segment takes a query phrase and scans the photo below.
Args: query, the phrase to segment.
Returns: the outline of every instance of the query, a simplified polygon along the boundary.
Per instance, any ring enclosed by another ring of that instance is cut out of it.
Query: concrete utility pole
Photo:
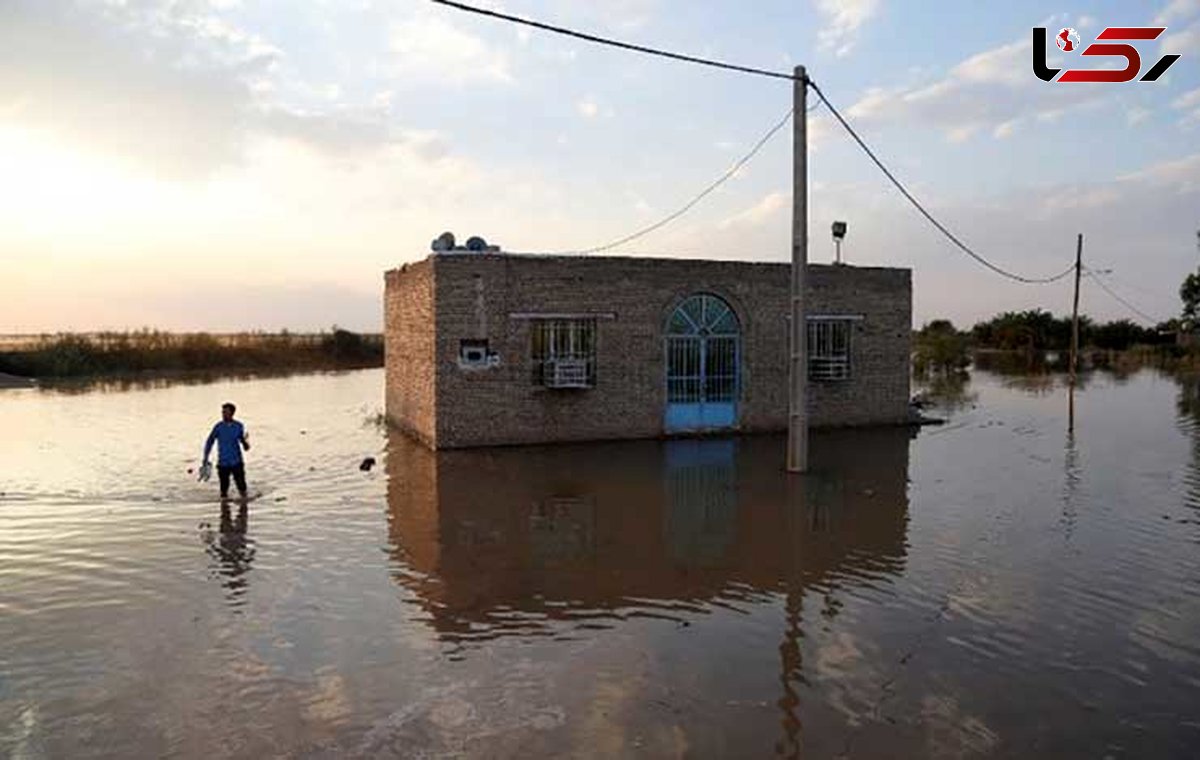
[[[787,471],[800,473],[808,470],[807,352],[806,340],[807,336],[805,288],[807,261],[807,146],[806,123],[807,78],[805,66],[796,66],[794,72],[793,163],[792,271],[790,293],[790,329],[789,344],[790,366],[789,426],[787,453]]]
[[[1070,351],[1070,381],[1072,388],[1076,382],[1079,342],[1079,327],[1078,318],[1079,296],[1081,273],[1081,261],[1083,241],[1083,235],[1079,232],[1077,240],[1077,256],[1075,266],[1074,297],[1073,303],[1072,328]]]

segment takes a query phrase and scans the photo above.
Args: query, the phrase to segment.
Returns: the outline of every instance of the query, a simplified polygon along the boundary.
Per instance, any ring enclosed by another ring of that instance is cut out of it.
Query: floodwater
[[[382,372],[361,372],[257,380],[0,392],[0,756],[11,757],[836,757],[1194,757],[1200,754],[1200,385],[1148,371],[1128,377],[1093,374],[1076,395],[1073,435],[1061,378],[975,375],[970,385],[944,396],[945,426],[814,434],[810,476],[784,476],[782,438],[626,443],[431,453],[380,427]],[[222,511],[214,487],[191,476],[206,432],[226,399],[237,401],[253,442],[247,469],[255,501]],[[357,465],[369,455],[380,465],[365,473]]]

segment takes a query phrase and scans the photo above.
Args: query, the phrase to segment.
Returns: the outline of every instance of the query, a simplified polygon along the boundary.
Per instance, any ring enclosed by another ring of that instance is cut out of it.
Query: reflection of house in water
[[[1179,388],[1176,403],[1178,426],[1191,440],[1192,453],[1185,476],[1186,502],[1189,507],[1200,512],[1200,379],[1192,375],[1181,374],[1174,378]]]
[[[551,633],[551,621],[579,621],[617,615],[665,615],[716,599],[735,600],[764,592],[789,592],[899,572],[906,556],[908,432],[900,427],[816,433],[810,476],[789,479],[778,464],[781,440],[775,436],[717,440],[648,441],[508,449],[431,451],[396,432],[390,438],[388,455],[390,530],[398,581],[414,592],[440,634],[451,639]]]
[[[663,534],[671,559],[685,565],[707,566],[719,565],[736,542],[737,512],[735,472],[736,440],[682,440],[670,443],[664,450],[665,477]]]

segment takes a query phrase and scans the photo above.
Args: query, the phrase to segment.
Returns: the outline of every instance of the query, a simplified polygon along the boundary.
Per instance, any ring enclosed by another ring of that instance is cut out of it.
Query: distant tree
[[[951,321],[946,319],[937,319],[929,322],[920,330],[918,334],[923,335],[941,335],[950,334],[955,335],[959,333]]]
[[[977,345],[985,347],[1013,350],[1023,349],[1031,352],[1055,348],[1065,348],[1069,343],[1070,319],[1056,320],[1051,313],[1039,309],[1020,312],[1005,312],[986,322],[976,324],[972,331],[972,335]]]
[[[1179,293],[1183,305],[1182,314],[1185,329],[1190,329],[1196,321],[1197,315],[1200,310],[1200,272],[1193,272],[1187,276],[1181,285]],[[1197,247],[1200,252],[1200,230],[1197,230]]]
[[[1159,323],[1154,328],[1160,337],[1173,338],[1174,334],[1178,332],[1181,328],[1181,320],[1177,318],[1171,318],[1167,320]]]
[[[1079,345],[1083,346],[1087,345],[1093,340],[1093,336],[1096,324],[1089,316],[1080,314],[1079,317]],[[1066,344],[1069,348],[1070,342],[1070,320],[1068,316],[1063,318],[1067,325],[1067,335]]]
[[[1200,273],[1191,273],[1185,279],[1180,288],[1180,297],[1183,303],[1182,316],[1185,322],[1191,324],[1195,322],[1200,304]]]
[[[383,357],[383,341],[379,335],[365,335],[349,331],[334,325],[331,333],[323,334],[321,340],[321,349],[327,355],[341,362],[365,364],[373,365],[377,362],[381,362]]]
[[[323,345],[330,354],[336,358],[350,358],[360,355],[363,349],[363,341],[362,336],[347,330],[341,329],[335,325],[331,334],[323,338]]]
[[[928,323],[917,332],[915,342],[914,368],[919,375],[934,372],[948,374],[960,372],[970,364],[968,335],[957,330],[949,320],[939,319]]]
[[[1154,330],[1144,328],[1127,319],[1123,319],[1097,326],[1093,333],[1093,344],[1099,348],[1109,350],[1125,350],[1136,344],[1152,343],[1156,335]]]

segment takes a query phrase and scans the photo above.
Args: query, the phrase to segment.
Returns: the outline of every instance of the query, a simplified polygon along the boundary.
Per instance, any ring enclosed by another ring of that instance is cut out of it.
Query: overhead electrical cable
[[[1042,278],[1025,277],[1001,268],[976,252],[964,243],[926,209],[887,167],[878,157],[829,100],[817,85],[810,79],[808,85],[846,131],[866,154],[908,201],[939,231],[959,249],[993,272],[1018,282],[1029,284],[1046,284],[1055,282],[1071,274],[1074,270],[1073,263],[1065,270],[1054,276]]]
[[[431,0],[431,2],[454,9],[558,34],[594,43],[655,56],[742,73],[792,81],[798,80],[794,73],[779,72],[678,53],[594,35],[452,0]],[[1011,280],[1027,284],[1049,284],[1062,279],[1074,271],[1074,263],[1058,275],[1042,278],[1026,277],[1007,270],[993,263],[969,247],[926,209],[881,160],[837,110],[811,78],[805,77],[804,81],[858,145],[891,182],[924,218],[960,250],[991,271]],[[661,227],[684,213],[736,172],[736,166],[683,208],[658,223],[612,243],[587,250],[582,253],[603,251],[630,241]],[[767,139],[786,122],[787,118],[768,133]],[[752,158],[765,139],[750,153]]]
[[[666,58],[749,74],[789,80],[796,80],[795,74],[762,69],[678,53],[625,42],[548,24],[488,9],[481,8],[452,0],[430,0],[435,3],[463,11],[498,19],[595,43]]]
[[[1147,321],[1152,325],[1156,325],[1163,321],[1151,316],[1134,305],[1110,288],[1101,278],[1097,273],[1091,270],[1086,270],[1086,273],[1092,281],[1096,284],[1110,296],[1128,309],[1134,314]]]
[[[747,154],[732,165],[729,169],[680,208],[657,222],[619,239],[606,244],[571,253],[585,254],[600,253],[623,245],[659,229],[680,217],[738,173],[793,116],[793,110],[789,109],[782,119],[763,135]]]

